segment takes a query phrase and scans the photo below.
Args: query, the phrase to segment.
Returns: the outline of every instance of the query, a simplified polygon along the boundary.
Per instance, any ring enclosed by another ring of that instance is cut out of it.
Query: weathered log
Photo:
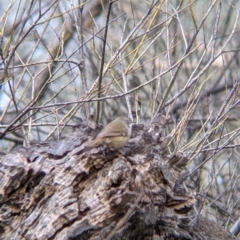
[[[59,142],[48,142],[35,144],[28,148],[21,147],[0,158],[0,239],[95,239],[190,239],[237,239],[215,224],[203,218],[191,219],[187,215],[196,201],[195,192],[187,191],[183,185],[186,174],[181,172],[189,160],[182,154],[170,155],[166,147],[169,141],[167,137],[162,137],[163,133],[164,121],[160,119],[145,126],[134,124],[132,136],[127,145],[120,151],[111,151],[105,147],[91,148],[87,147],[87,143],[97,132],[83,124],[77,131]]]

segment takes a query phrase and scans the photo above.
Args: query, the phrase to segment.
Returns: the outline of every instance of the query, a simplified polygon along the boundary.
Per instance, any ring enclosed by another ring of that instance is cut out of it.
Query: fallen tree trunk
[[[132,136],[128,143],[121,151],[111,151],[105,147],[89,148],[86,143],[98,132],[83,124],[78,131],[58,142],[40,143],[34,145],[30,148],[19,148],[0,158],[0,239],[119,239],[215,239],[237,239],[222,228],[202,217],[192,218],[186,216],[196,201],[196,192],[186,190],[183,184],[186,178],[186,174],[181,172],[189,160],[182,154],[170,155],[167,149],[168,138],[161,138],[165,121],[161,117],[160,120],[147,125],[134,125]]]

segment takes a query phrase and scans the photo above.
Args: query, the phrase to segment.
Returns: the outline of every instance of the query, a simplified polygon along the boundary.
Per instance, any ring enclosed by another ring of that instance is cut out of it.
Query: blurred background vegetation
[[[10,0],[2,2],[0,6],[0,54],[1,58],[0,73],[0,151],[7,153],[17,146],[30,146],[35,142],[59,139],[76,130],[80,123],[87,122],[90,115],[98,122],[105,124],[120,115],[133,115],[135,122],[144,123],[160,113],[169,118],[165,134],[171,138],[169,149],[170,153],[182,152],[189,157],[187,188],[196,189],[199,201],[192,215],[193,219],[201,213],[230,229],[240,214],[240,173],[239,150],[240,134],[239,109],[239,71],[240,31],[239,12],[240,2],[236,0],[213,1],[187,0],[150,1],[134,0],[108,1],[104,0],[74,1],[47,0],[37,1]]]

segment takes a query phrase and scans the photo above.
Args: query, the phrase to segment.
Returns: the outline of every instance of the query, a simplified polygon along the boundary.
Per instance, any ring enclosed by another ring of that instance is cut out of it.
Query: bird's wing
[[[117,133],[108,133],[104,134],[106,133],[100,134],[97,136],[101,138],[112,137],[123,136],[127,135],[124,133],[119,133],[115,132]]]
[[[113,126],[109,126],[105,129],[104,129],[105,131],[99,133],[97,137],[100,138],[98,137],[102,138],[111,137],[122,136],[126,136],[125,129],[119,128],[121,129],[116,130],[114,126],[112,127]]]

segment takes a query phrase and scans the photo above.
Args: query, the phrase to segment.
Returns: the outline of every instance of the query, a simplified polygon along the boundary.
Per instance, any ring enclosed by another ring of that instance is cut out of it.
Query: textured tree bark
[[[91,148],[87,147],[87,143],[99,130],[93,130],[83,124],[77,131],[59,142],[39,143],[34,145],[30,148],[20,148],[0,158],[0,239],[102,239],[213,239],[236,239],[235,237],[207,219],[199,218],[195,220],[190,219],[187,214],[195,203],[195,193],[184,188],[183,184],[186,174],[181,172],[189,160],[182,154],[170,155],[167,149],[168,137],[162,138],[163,130],[166,119],[159,117],[147,125],[134,125],[132,136],[127,145],[120,151],[111,151],[105,147]]]

